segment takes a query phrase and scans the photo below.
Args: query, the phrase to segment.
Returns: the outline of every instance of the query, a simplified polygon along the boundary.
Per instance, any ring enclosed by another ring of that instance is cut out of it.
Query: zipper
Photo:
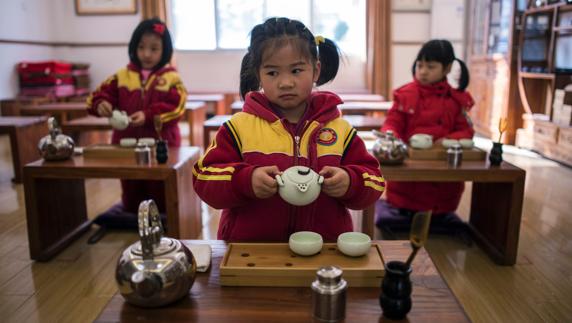
[[[294,165],[298,165],[299,158],[300,156],[300,136],[296,135],[294,137],[295,144],[294,151]]]

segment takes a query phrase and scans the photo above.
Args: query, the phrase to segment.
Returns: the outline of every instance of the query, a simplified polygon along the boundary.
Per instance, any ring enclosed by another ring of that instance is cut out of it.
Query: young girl
[[[306,230],[318,232],[327,241],[335,241],[340,233],[352,230],[352,222],[347,208],[362,209],[374,203],[381,195],[384,185],[377,160],[368,154],[364,144],[350,125],[341,118],[337,105],[343,103],[338,96],[329,92],[312,92],[314,82],[320,85],[332,80],[337,73],[339,62],[337,46],[330,40],[314,36],[301,22],[284,18],[271,18],[252,29],[249,49],[242,62],[240,92],[245,101],[243,111],[236,114],[220,128],[214,141],[194,167],[194,187],[198,195],[211,206],[223,209],[217,238],[226,240],[287,241],[291,233]],[[278,186],[274,176],[294,165],[308,166],[325,177],[319,197],[309,205],[298,207],[286,203],[277,193]]]
[[[118,144],[122,138],[141,138],[146,137],[159,138],[154,126],[154,118],[160,118],[162,125],[161,137],[168,142],[169,146],[176,147],[180,146],[181,142],[178,122],[184,112],[184,107],[186,99],[186,90],[176,70],[168,65],[173,51],[171,37],[165,24],[157,19],[150,19],[141,22],[134,31],[130,41],[128,50],[130,61],[126,68],[120,70],[105,81],[91,94],[87,101],[89,113],[100,117],[110,117],[114,109],[125,111],[129,116],[130,122],[128,127],[123,130],[114,130],[112,136],[112,144]],[[123,192],[122,199],[124,211],[137,213],[139,202],[152,197],[157,203],[160,210],[164,212],[164,190],[159,181],[145,181],[123,180],[122,185]]]
[[[422,46],[413,65],[412,72],[414,76],[413,82],[407,84],[394,91],[394,103],[382,127],[382,131],[392,130],[396,136],[407,142],[412,135],[420,133],[433,135],[434,145],[440,145],[443,138],[457,139],[472,138],[474,133],[470,119],[467,113],[474,103],[470,94],[465,90],[469,82],[468,70],[463,62],[455,57],[454,51],[450,42],[446,40],[431,40]],[[398,209],[402,215],[409,214],[423,210],[432,210],[434,218],[455,211],[458,206],[464,187],[464,182],[444,183],[398,182],[388,181],[387,201],[389,206],[380,201],[382,210],[378,210],[378,225],[382,220],[384,210],[388,207]],[[447,76],[455,60],[459,63],[461,70],[459,85],[457,89],[451,87],[447,81]]]

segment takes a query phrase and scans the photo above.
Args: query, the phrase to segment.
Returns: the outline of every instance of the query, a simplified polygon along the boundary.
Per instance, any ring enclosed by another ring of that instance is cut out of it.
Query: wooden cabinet
[[[530,124],[521,130],[516,140],[517,145],[530,148],[548,157],[567,164],[572,165],[572,151],[570,121],[564,122],[570,113],[570,106],[563,107],[562,97],[565,88],[569,89],[572,82],[572,29],[572,5],[561,1],[536,2],[532,1],[523,15],[523,30],[519,38],[518,47],[518,86],[519,94],[525,113],[523,117]]]
[[[498,124],[501,117],[508,118],[508,128],[502,139],[506,143],[514,143],[517,129],[522,127],[522,115],[524,111],[518,94],[517,73],[517,55],[521,16],[526,6],[526,1],[502,0],[471,1],[469,19],[470,29],[467,61],[471,78],[468,90],[474,96],[475,104],[470,114],[474,124],[475,131],[479,134],[498,141]]]

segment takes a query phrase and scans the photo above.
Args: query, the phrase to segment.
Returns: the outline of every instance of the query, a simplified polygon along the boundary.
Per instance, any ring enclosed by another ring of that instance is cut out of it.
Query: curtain
[[[366,75],[366,82],[368,89],[371,93],[383,95],[386,99],[390,99],[391,89],[391,0],[368,0],[366,12],[367,34],[367,52]]]

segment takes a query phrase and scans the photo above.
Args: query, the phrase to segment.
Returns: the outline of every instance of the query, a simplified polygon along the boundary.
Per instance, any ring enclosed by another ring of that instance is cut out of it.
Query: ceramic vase
[[[489,154],[489,158],[490,164],[496,166],[500,165],[503,160],[502,155],[503,151],[502,150],[502,143],[498,142],[493,142],[493,146]]]
[[[379,300],[384,316],[387,318],[395,320],[400,320],[404,318],[411,309],[412,305],[411,295],[412,287],[410,276],[412,269],[403,262],[399,261],[392,261],[385,264],[385,275],[382,282],[381,289],[381,294]]]

